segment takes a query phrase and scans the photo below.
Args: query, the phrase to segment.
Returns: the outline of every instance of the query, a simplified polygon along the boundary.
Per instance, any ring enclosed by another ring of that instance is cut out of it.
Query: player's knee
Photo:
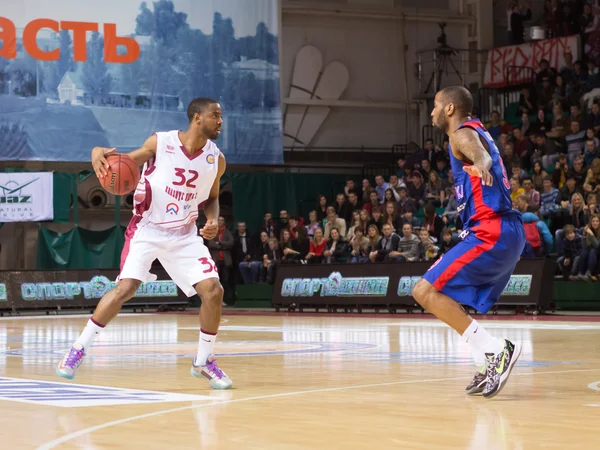
[[[423,279],[420,279],[412,289],[412,294],[414,298],[420,305],[425,307],[431,292],[433,288],[430,283]]]
[[[198,293],[201,298],[203,302],[215,302],[221,304],[223,297],[224,291],[222,286],[218,279],[214,278],[203,281],[197,288]]]
[[[126,302],[134,296],[141,283],[140,281],[131,279],[126,279],[124,280],[120,280],[115,289],[114,298],[113,296],[114,301],[122,304]]]

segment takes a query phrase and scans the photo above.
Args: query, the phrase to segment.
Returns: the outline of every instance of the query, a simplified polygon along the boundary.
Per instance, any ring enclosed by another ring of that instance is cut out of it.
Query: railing
[[[507,86],[517,86],[530,85],[534,84],[536,75],[535,71],[531,67],[525,66],[508,66],[506,69],[506,76]]]

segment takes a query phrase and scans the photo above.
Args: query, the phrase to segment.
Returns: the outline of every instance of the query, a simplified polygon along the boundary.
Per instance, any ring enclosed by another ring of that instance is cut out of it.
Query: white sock
[[[216,340],[217,334],[206,333],[201,329],[199,339],[199,344],[196,357],[194,364],[199,366],[206,365],[207,360],[210,355],[212,355],[213,349],[214,344]]]
[[[485,354],[473,340],[467,338],[465,333],[462,337],[469,347],[470,351],[471,351],[474,363],[476,365],[477,369],[481,370],[485,366],[486,362]]]
[[[99,324],[92,319],[94,318],[90,318],[86,326],[83,331],[79,337],[74,343],[83,346],[84,352],[92,344],[94,339],[101,333],[105,326]]]
[[[463,334],[463,339],[470,344],[471,342],[484,353],[490,353],[497,354],[503,351],[505,343],[497,339],[490,335],[474,318],[467,329]]]

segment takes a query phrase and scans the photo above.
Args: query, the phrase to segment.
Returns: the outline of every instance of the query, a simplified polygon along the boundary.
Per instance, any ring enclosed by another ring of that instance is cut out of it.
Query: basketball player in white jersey
[[[123,304],[134,296],[141,283],[157,279],[150,272],[152,262],[157,258],[173,280],[188,297],[198,294],[201,298],[199,347],[191,369],[191,374],[196,377],[206,377],[214,389],[229,389],[233,382],[218,366],[213,355],[213,347],[220,323],[223,292],[216,266],[202,240],[215,238],[217,232],[219,184],[226,165],[224,157],[213,141],[219,136],[223,124],[221,106],[213,99],[199,98],[191,102],[187,111],[189,126],[187,131],[158,132],[148,138],[142,147],[128,154],[144,169],[134,196],[134,214],[125,233],[125,243],[121,258],[121,269],[116,287],[102,298],[82,333],[56,368],[57,375],[71,380],[94,339],[119,312]],[[98,148],[92,150],[92,165],[99,179],[106,176],[107,163],[105,157],[116,149]],[[206,222],[198,237],[195,223],[202,203]]]

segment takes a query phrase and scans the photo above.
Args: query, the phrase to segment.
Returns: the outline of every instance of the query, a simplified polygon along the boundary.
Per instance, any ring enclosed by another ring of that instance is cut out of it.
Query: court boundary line
[[[68,442],[74,439],[96,431],[134,421],[182,411],[199,409],[216,405],[249,402],[249,401],[269,399],[297,396],[309,394],[347,390],[421,383],[430,383],[470,379],[470,377],[463,376],[457,377],[417,380],[408,380],[393,382],[344,386],[339,387],[287,392],[236,399],[217,401],[199,405],[193,405],[156,411],[107,422],[73,432],[48,442],[37,447],[36,450],[50,450],[61,444]],[[600,367],[593,369],[588,369],[556,371],[534,372],[522,374],[515,374],[516,377],[550,374],[558,374],[578,372],[589,372],[600,371]]]

